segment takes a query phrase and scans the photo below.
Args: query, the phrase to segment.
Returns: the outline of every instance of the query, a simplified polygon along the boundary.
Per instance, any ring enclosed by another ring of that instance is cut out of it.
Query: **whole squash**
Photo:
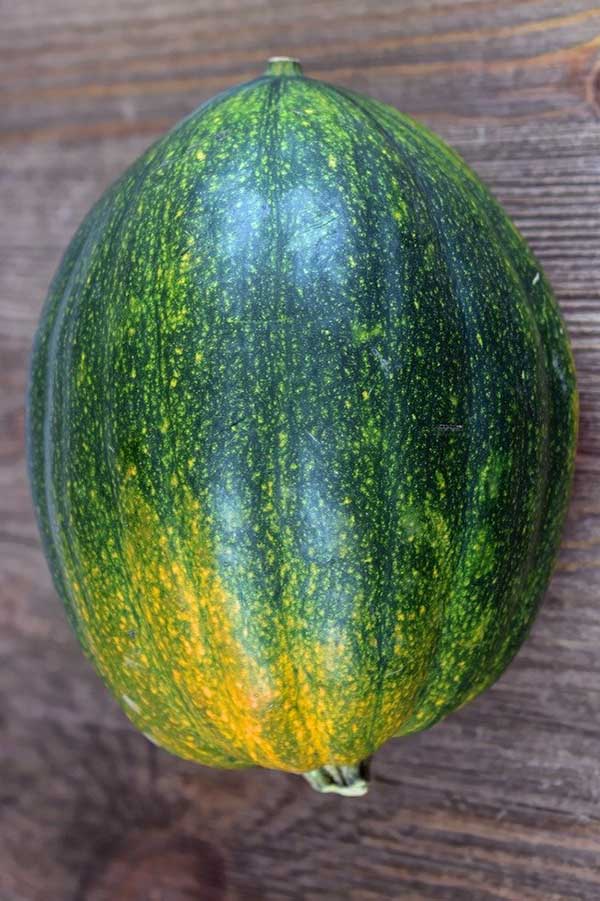
[[[358,795],[366,790],[366,759],[390,737],[427,728],[495,682],[519,648],[533,620],[558,546],[573,466],[578,407],[573,362],[559,311],[540,266],[500,207],[459,157],[427,129],[382,103],[304,76],[297,61],[276,57],[262,76],[209,100],[148,150],[103,196],[80,226],[51,285],[34,346],[28,412],[29,460],[35,506],[55,584],[83,648],[131,720],[154,742],[180,756],[219,768],[258,766],[302,773],[318,789]]]

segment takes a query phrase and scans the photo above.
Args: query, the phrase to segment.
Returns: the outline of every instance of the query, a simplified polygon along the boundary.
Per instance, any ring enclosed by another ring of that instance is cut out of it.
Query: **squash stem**
[[[289,57],[271,57],[268,61],[265,74],[271,76],[280,76],[297,77],[302,75],[302,68],[299,60]]]
[[[346,796],[361,796],[367,793],[369,782],[369,762],[365,760],[355,765],[326,765],[320,768],[302,774],[314,790],[324,793],[330,792]]]

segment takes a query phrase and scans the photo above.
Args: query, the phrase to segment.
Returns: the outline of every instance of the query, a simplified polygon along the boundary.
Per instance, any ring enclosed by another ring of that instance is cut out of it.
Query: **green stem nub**
[[[356,765],[329,765],[304,773],[304,777],[315,790],[324,793],[330,792],[346,796],[361,796],[367,793],[369,782],[369,770],[368,761],[364,761]]]
[[[302,68],[298,59],[286,57],[273,57],[268,60],[267,68],[264,73],[269,76],[290,76],[297,77],[302,75]]]

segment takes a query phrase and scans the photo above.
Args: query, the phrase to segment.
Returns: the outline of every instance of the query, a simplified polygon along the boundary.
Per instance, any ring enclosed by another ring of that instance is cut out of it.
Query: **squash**
[[[429,727],[491,685],[511,661],[532,623],[557,550],[573,468],[577,413],[574,367],[561,317],[544,273],[516,229],[462,159],[425,128],[383,103],[303,76],[297,61],[275,58],[263,76],[209,100],[144,153],[91,210],[70,245],[49,291],[34,346],[28,412],[29,463],[35,506],[54,582],[85,652],[132,722],[158,745],[181,757],[224,769],[259,766],[304,774],[317,789],[355,795],[366,791],[366,760],[389,738]]]

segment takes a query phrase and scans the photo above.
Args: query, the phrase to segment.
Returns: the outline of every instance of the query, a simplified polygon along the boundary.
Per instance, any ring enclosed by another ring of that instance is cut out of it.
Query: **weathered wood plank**
[[[1,788],[0,898],[7,901],[149,899],[479,899],[595,899],[600,897],[600,660],[600,241],[600,8],[589,2],[463,0],[351,2],[226,0],[217,6],[208,0],[32,0],[17,4],[2,0],[0,40],[0,642]],[[68,629],[43,561],[31,512],[24,464],[23,406],[29,345],[48,282],[73,230],[96,197],[153,138],[217,90],[261,72],[267,56],[284,53],[301,57],[308,72],[378,96],[427,122],[449,140],[490,185],[531,242],[555,287],[573,339],[581,393],[581,434],[572,504],[556,573],[531,637],[509,671],[491,691],[429,732],[389,744],[375,759],[375,786],[366,798],[352,801],[314,796],[298,779],[268,772],[219,773],[170,758],[133,731],[86,663]]]

